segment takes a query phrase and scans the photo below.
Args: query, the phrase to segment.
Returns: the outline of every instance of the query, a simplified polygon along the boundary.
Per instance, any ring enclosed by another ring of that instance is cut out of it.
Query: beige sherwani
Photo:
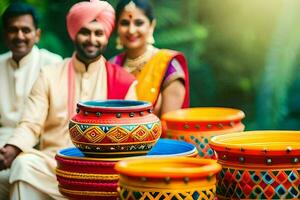
[[[0,80],[1,94],[2,98],[0,100],[0,147],[4,145],[14,130],[18,123],[21,117],[24,108],[25,100],[29,94],[30,91],[40,72],[40,68],[46,65],[52,64],[62,61],[61,57],[48,51],[43,49],[38,49],[35,45],[29,54],[22,58],[18,64],[12,58],[12,53],[10,52],[0,55]]]
[[[60,149],[67,147],[72,146],[68,131],[68,124],[69,120],[68,113],[68,67],[69,59],[66,59],[59,64],[46,67],[43,68],[39,77],[34,85],[27,102],[25,110],[20,123],[13,135],[7,143],[19,147],[24,153],[17,157],[11,168],[10,183],[24,182],[28,183],[38,190],[56,199],[62,198],[58,191],[56,178],[54,172],[56,165],[54,158],[55,153]],[[107,99],[107,77],[104,57],[95,62],[90,64],[87,71],[85,65],[78,60],[74,61],[75,79],[75,84],[76,90],[74,102],[92,100],[103,100]],[[136,99],[136,95],[135,88],[136,82],[134,82],[129,89],[125,99]],[[31,148],[36,145],[40,140],[40,151]]]

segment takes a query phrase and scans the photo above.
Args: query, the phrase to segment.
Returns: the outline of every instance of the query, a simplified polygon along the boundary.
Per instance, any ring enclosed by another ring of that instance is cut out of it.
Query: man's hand
[[[14,160],[21,151],[20,149],[12,145],[5,145],[4,147],[0,149],[0,170],[6,169],[11,167],[11,165]]]

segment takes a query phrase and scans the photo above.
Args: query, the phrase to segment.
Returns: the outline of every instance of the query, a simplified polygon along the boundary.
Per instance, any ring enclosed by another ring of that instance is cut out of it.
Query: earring
[[[121,50],[124,48],[124,47],[121,41],[119,35],[116,39],[116,49]]]
[[[155,42],[155,40],[152,33],[147,39],[147,43],[150,44],[154,44]]]

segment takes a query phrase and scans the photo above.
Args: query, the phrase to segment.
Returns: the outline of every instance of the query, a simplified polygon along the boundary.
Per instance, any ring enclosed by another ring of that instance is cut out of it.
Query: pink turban
[[[107,37],[109,37],[114,27],[115,17],[115,12],[113,8],[108,2],[104,1],[94,0],[90,0],[90,2],[80,2],[72,6],[67,16],[67,29],[70,36],[72,40],[74,40],[76,35],[80,29],[88,23],[93,21],[95,20],[102,23],[104,26],[104,30]]]

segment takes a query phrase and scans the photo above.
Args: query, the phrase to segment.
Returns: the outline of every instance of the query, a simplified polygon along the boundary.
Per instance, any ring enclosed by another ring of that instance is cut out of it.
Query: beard
[[[94,45],[93,45],[95,48],[96,49],[92,51],[88,51],[86,47],[92,44],[88,44],[86,43],[80,44],[76,42],[75,43],[75,47],[77,54],[78,57],[83,61],[89,62],[95,60],[96,60],[103,55],[103,53],[105,50],[106,46]]]

